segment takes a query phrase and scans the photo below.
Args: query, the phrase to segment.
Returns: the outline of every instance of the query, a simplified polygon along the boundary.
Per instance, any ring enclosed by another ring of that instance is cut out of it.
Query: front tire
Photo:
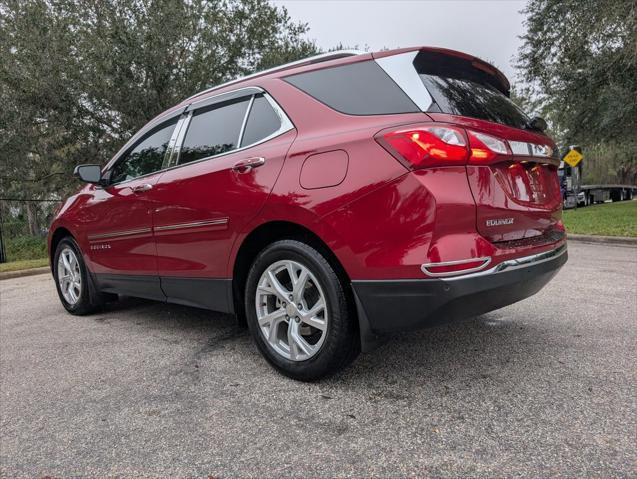
[[[93,284],[79,247],[73,238],[67,237],[60,241],[56,248],[53,260],[53,273],[59,298],[65,309],[73,315],[85,315],[96,311],[105,303],[106,296],[97,292]]]
[[[360,349],[355,320],[348,303],[344,285],[323,255],[307,244],[293,240],[282,240],[269,245],[255,259],[246,281],[245,309],[249,328],[258,348],[272,366],[285,375],[297,380],[310,381],[332,374],[344,368],[357,356]]]

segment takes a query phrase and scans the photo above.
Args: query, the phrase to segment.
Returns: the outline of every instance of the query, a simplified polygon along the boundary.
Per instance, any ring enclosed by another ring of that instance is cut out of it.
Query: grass
[[[13,261],[5,263],[0,263],[0,273],[3,272],[15,271],[46,266],[48,266],[48,258],[39,258],[41,259],[36,259]]]
[[[637,237],[637,200],[612,203],[608,203],[563,211],[563,220],[568,233],[591,235],[632,237]]]

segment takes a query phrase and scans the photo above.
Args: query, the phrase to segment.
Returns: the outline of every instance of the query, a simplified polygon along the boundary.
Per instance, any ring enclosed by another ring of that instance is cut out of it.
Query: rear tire
[[[92,313],[101,308],[108,298],[110,297],[97,291],[84,261],[80,248],[72,237],[66,237],[60,241],[56,248],[52,264],[55,283],[60,300],[65,309],[73,315],[84,315]]]
[[[358,354],[360,350],[355,318],[348,303],[345,286],[324,256],[311,246],[295,240],[282,240],[269,245],[257,256],[249,272],[246,283],[245,306],[248,326],[258,348],[269,363],[281,373],[296,380],[311,381],[330,375],[346,367]]]

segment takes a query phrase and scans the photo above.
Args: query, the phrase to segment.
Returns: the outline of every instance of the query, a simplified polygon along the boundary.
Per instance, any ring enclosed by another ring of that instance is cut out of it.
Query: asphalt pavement
[[[637,478],[637,248],[571,243],[569,263],[545,289],[530,299],[469,321],[398,336],[374,352],[361,356],[346,372],[314,384],[297,383],[278,374],[260,357],[247,332],[236,327],[232,318],[200,310],[127,298],[90,317],[72,317],[61,307],[49,274],[0,281],[0,477],[201,477],[205,478],[260,477],[601,477]]]

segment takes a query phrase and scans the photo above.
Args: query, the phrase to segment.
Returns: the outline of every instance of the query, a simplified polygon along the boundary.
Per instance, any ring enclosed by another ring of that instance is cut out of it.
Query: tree
[[[130,136],[154,116],[194,93],[244,74],[317,53],[317,47],[303,38],[308,25],[291,22],[286,10],[262,0],[100,0],[0,0],[0,97],[3,107],[0,111],[0,163],[0,195],[42,198],[58,197],[77,187],[68,174],[77,163],[105,163]]]
[[[530,98],[538,113],[546,117],[558,139],[563,145],[578,144],[583,146],[588,170],[598,176],[588,180],[637,182],[637,65],[637,3],[624,0],[530,0],[524,12],[527,16],[526,31],[518,56],[518,65],[526,86],[521,93]]]

